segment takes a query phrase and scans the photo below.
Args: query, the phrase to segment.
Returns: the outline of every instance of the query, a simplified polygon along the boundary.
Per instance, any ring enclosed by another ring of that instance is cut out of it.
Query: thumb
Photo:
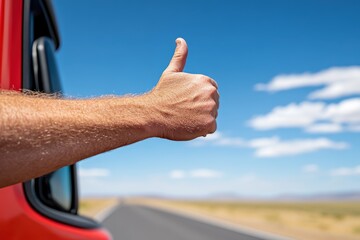
[[[181,38],[177,38],[176,41],[176,48],[173,56],[168,66],[165,70],[165,72],[182,72],[185,66],[188,52],[188,48],[185,40]]]

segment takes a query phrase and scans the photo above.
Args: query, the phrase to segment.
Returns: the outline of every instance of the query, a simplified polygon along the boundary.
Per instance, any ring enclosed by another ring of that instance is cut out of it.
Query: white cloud
[[[220,138],[221,136],[220,132],[216,132],[211,134],[205,135],[207,136],[202,139],[205,141],[212,141]]]
[[[350,98],[352,99],[347,99],[337,104],[329,104],[326,108],[324,114],[326,119],[330,119],[334,122],[341,123],[347,123],[356,124],[360,123],[360,98]]]
[[[308,173],[314,173],[318,171],[319,169],[319,167],[315,164],[307,164],[309,165],[305,165],[302,170],[303,172]]]
[[[324,149],[332,149],[339,150],[347,148],[348,144],[344,142],[336,142],[331,140],[327,138],[303,139],[282,140],[278,137],[274,136],[269,138],[258,138],[249,140],[245,140],[240,138],[230,138],[223,135],[219,133],[217,138],[210,141],[207,139],[205,144],[210,144],[216,146],[224,146],[246,148],[250,148],[255,149],[255,156],[262,158],[295,155],[312,152]],[[204,139],[202,138],[197,141],[204,141]],[[200,144],[194,144],[195,146]]]
[[[256,84],[255,89],[259,91],[264,91],[273,92],[305,87],[323,86],[323,88],[310,93],[308,97],[311,99],[327,99],[360,94],[360,66],[351,66],[349,67],[334,67],[314,73],[290,74],[285,74],[276,76],[267,84]]]
[[[246,146],[246,142],[242,139],[241,138],[237,138],[225,137],[220,131],[216,131],[215,133],[207,135],[206,137],[201,137],[191,142],[191,144],[195,146],[199,146],[207,144],[211,144],[219,146],[227,146],[238,147],[242,147]]]
[[[353,125],[349,125],[348,127],[349,131],[358,132],[360,132],[360,124],[355,124]]]
[[[316,139],[299,139],[283,141],[278,141],[268,145],[269,146],[264,146],[256,149],[255,155],[259,157],[273,157],[284,156],[295,155],[312,152],[324,149],[334,149],[339,150],[347,148],[349,146],[343,142],[335,142],[326,138],[318,138]]]
[[[110,176],[110,171],[108,169],[100,168],[91,168],[87,169],[81,168],[79,170],[79,176],[82,177],[105,177]]]
[[[335,133],[342,132],[343,130],[343,126],[337,123],[320,123],[318,124],[314,124],[309,126],[305,128],[305,131],[311,133]]]
[[[174,170],[169,173],[169,177],[173,179],[195,178],[219,178],[223,176],[222,172],[210,169],[204,169],[196,169],[188,171],[180,170]]]
[[[217,132],[210,134],[209,134],[204,137],[199,137],[197,140],[193,141],[192,142],[193,146],[194,145],[200,146],[206,144],[207,142],[211,142],[215,140],[221,139],[222,137],[221,133],[218,130]]]
[[[313,123],[318,119],[320,119],[324,116],[322,114],[325,108],[325,103],[319,103],[303,102],[299,104],[291,103],[286,106],[280,106],[276,107],[269,113],[265,115],[255,117],[249,121],[250,126],[258,130],[266,130],[276,128],[301,127],[307,126]]]
[[[249,121],[249,125],[256,130],[266,130],[278,128],[290,128],[292,127],[303,128],[308,132],[315,133],[313,132],[328,133],[340,132],[344,130],[349,131],[353,131],[357,129],[350,126],[360,125],[360,98],[352,98],[341,101],[340,103],[327,104],[320,102],[302,102],[298,104],[292,103],[285,106],[281,106],[275,107],[269,114],[254,117]]]
[[[222,176],[222,174],[221,172],[209,169],[195,169],[197,170],[190,171],[190,176],[194,178],[218,178]]]
[[[272,137],[270,138],[261,138],[253,139],[248,141],[247,146],[252,147],[250,148],[255,148],[257,149],[269,146],[276,145],[281,140],[277,137]]]
[[[335,176],[349,176],[360,175],[360,165],[353,167],[344,167],[335,169],[330,172],[330,175]]]

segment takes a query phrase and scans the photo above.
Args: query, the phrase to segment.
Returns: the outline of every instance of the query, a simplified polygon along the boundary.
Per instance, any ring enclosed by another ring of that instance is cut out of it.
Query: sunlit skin
[[[178,38],[176,42],[177,46],[170,63],[163,73],[154,89],[144,95],[128,97],[109,96],[84,100],[62,99],[40,95],[32,95],[6,91],[0,91],[0,187],[6,186],[34,178],[94,155],[152,137],[158,137],[173,140],[189,140],[215,132],[216,128],[216,120],[219,104],[219,96],[216,82],[207,76],[182,72],[185,66],[188,50],[185,40]]]

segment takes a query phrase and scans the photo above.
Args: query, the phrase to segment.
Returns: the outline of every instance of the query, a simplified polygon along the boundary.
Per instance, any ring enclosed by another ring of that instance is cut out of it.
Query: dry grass
[[[360,202],[291,202],[287,203],[283,202],[236,202],[194,201],[181,201],[150,199],[133,199],[128,201],[129,203],[150,205],[165,208],[169,208],[213,217],[244,226],[246,226],[273,233],[298,239],[315,240],[351,240],[360,239]]]
[[[95,216],[104,210],[117,204],[118,204],[118,199],[116,198],[86,198],[80,200],[79,209],[79,214],[85,216],[92,218],[95,218]]]

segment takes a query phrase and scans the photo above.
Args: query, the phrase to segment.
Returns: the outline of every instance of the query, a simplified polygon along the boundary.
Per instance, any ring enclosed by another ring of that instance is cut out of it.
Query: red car
[[[93,220],[78,215],[78,199],[76,166],[72,164],[44,176],[22,183],[0,189],[0,239],[8,240],[15,239],[49,239],[53,240],[60,239],[89,239],[100,240],[111,239],[109,233]],[[0,88],[19,91],[29,90],[50,93],[61,93],[61,86],[55,59],[55,54],[60,45],[60,39],[52,5],[50,0],[0,0]]]

